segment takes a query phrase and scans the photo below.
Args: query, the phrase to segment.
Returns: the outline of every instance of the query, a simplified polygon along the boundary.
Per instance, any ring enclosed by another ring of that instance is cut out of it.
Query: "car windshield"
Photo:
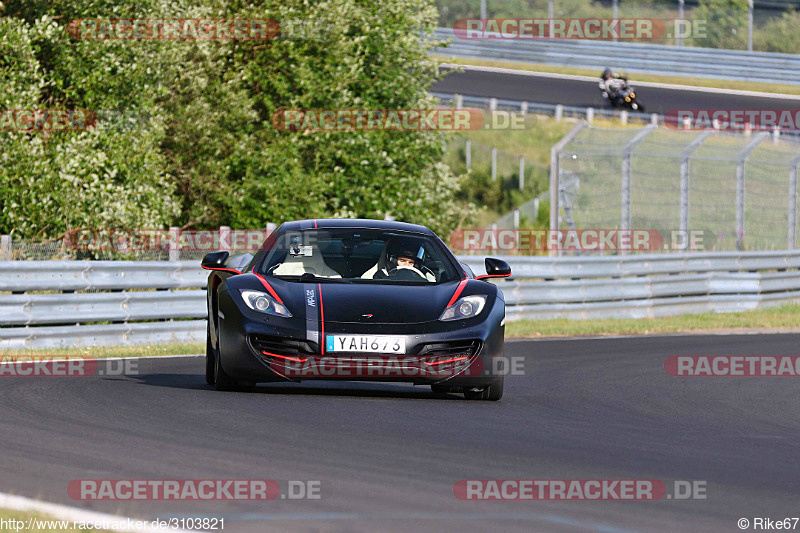
[[[449,253],[437,238],[422,234],[393,230],[362,228],[332,228],[328,229],[312,229],[281,232],[265,252],[267,256],[258,269],[262,274],[292,281],[306,282],[311,281],[401,284],[428,284],[443,283],[459,279],[461,275]]]

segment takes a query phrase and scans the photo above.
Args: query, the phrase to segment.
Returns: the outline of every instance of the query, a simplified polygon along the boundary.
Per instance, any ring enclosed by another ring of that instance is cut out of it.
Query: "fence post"
[[[0,238],[0,259],[7,260],[11,260],[11,235],[2,235]]]
[[[680,205],[679,228],[683,236],[688,236],[689,202],[690,168],[690,164],[689,160],[691,155],[712,133],[712,131],[703,131],[681,152],[680,173]]]
[[[581,120],[561,139],[551,148],[550,174],[549,178],[550,198],[550,217],[549,228],[552,232],[558,229],[559,195],[560,154],[564,147],[576,137],[588,124],[585,120]],[[558,254],[558,250],[549,250],[549,255],[554,256]]]
[[[631,220],[631,199],[630,195],[631,189],[631,160],[632,152],[638,144],[642,142],[657,126],[652,125],[648,125],[633,137],[633,139],[626,144],[623,149],[622,173],[621,190],[621,212],[620,229],[625,230],[630,230]]]
[[[618,18],[618,0],[613,0],[612,5],[613,14],[612,15],[615,22],[615,26],[617,26],[616,22]],[[617,37],[616,32],[614,32],[613,39],[613,41],[618,41]]]
[[[471,168],[471,139],[466,139],[465,148],[465,152],[466,168],[468,172]]]
[[[455,94],[455,103],[456,109],[462,109],[463,107],[463,96],[459,94]]]
[[[790,161],[789,188],[789,202],[788,225],[788,249],[796,249],[796,238],[797,208],[797,174],[800,163],[800,153]]]
[[[594,116],[594,108],[590,107],[586,109],[586,121],[590,123],[593,122]]]
[[[561,121],[563,117],[563,113],[564,107],[562,104],[557,104],[555,107],[555,117],[556,121]]]
[[[523,101],[520,105],[521,109],[521,113],[523,116],[524,117],[528,113],[529,105],[527,101]]]
[[[494,146],[492,149],[491,156],[491,176],[493,181],[496,180],[497,174],[497,150]]]
[[[179,251],[178,242],[180,238],[180,227],[169,227],[170,234],[169,251],[169,261],[178,261],[180,252]]]
[[[753,52],[753,20],[754,0],[748,0],[748,51]]]
[[[683,33],[685,28],[684,27],[685,16],[684,15],[684,8],[685,0],[678,0],[679,6],[680,33],[680,35],[676,37],[678,47],[679,46],[684,46],[684,42]]]
[[[743,250],[743,242],[745,226],[745,166],[746,160],[749,155],[769,134],[765,132],[761,132],[754,137],[739,153],[737,157],[736,180],[736,247],[738,251]]]
[[[497,98],[490,98],[489,101],[489,110],[493,112],[497,110]]]
[[[628,111],[626,110],[622,110],[619,115],[621,124],[626,125],[628,122]]]
[[[524,176],[525,160],[524,156],[520,156],[519,161],[519,190],[523,192],[524,186]]]

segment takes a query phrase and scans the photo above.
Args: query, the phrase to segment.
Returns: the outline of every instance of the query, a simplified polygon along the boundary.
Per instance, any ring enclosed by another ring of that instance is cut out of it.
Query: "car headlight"
[[[472,295],[463,297],[458,300],[452,305],[445,309],[445,310],[438,320],[447,321],[465,319],[474,317],[481,313],[486,303],[487,295]]]
[[[285,317],[291,317],[293,316],[284,305],[278,302],[270,295],[260,291],[240,289],[241,296],[244,302],[249,308],[262,313]]]

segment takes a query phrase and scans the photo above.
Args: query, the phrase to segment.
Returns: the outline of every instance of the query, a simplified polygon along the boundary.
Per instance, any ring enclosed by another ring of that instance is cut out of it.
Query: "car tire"
[[[246,391],[251,389],[256,384],[252,383],[244,383],[229,376],[222,367],[219,349],[219,339],[217,336],[217,350],[211,350],[213,357],[213,383],[217,391]],[[207,348],[211,348],[210,341]]]
[[[469,400],[488,401],[497,401],[501,399],[503,395],[504,381],[502,377],[492,382],[479,391],[471,390],[465,390],[464,393],[465,399]]]

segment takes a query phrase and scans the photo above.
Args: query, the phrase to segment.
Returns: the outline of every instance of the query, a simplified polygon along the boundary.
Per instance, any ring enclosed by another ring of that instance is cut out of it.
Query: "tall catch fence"
[[[551,218],[551,229],[640,229],[657,230],[667,237],[678,234],[684,240],[695,234],[701,242],[690,248],[698,251],[793,250],[797,243],[797,172],[800,161],[800,142],[763,133],[737,134],[714,130],[696,131],[668,129],[651,125],[644,128],[595,128],[582,123],[553,149],[551,165],[551,205],[558,205]]]

